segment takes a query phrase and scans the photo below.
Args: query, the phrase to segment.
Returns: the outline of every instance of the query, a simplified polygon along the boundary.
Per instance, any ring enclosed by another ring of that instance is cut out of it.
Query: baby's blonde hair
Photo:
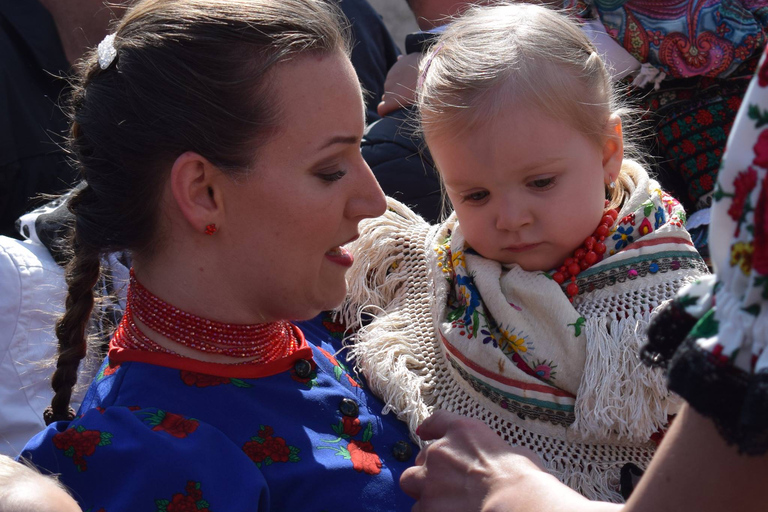
[[[0,455],[0,511],[7,512],[31,512],[37,509],[35,500],[36,493],[30,493],[30,489],[57,488],[63,492],[69,494],[65,487],[53,476],[47,476],[42,474],[30,463],[24,460],[16,461],[5,455]]]
[[[607,124],[611,115],[626,116],[629,110],[620,100],[603,61],[578,24],[564,13],[543,6],[521,3],[502,3],[489,7],[472,7],[450,25],[422,61],[417,92],[417,102],[421,126],[425,133],[437,134],[450,132],[458,136],[463,132],[492,119],[499,110],[511,102],[535,107],[552,118],[563,121],[601,147],[605,141]],[[638,156],[624,136],[625,158],[614,188],[609,189],[611,207],[618,207],[632,191]],[[623,134],[630,127],[622,118]]]

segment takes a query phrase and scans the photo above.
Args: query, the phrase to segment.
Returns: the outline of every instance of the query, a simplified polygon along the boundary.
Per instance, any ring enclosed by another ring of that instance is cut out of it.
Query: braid
[[[94,303],[94,287],[100,275],[100,265],[99,248],[83,242],[78,234],[76,223],[72,236],[73,257],[67,267],[67,275],[66,279],[68,290],[65,313],[56,324],[55,331],[59,342],[57,363],[51,382],[54,394],[50,407],[45,410],[44,417],[46,424],[62,420],[71,420],[74,416],[74,412],[69,406],[73,388],[77,381],[79,363],[85,357],[87,350],[86,333]],[[88,186],[71,198],[70,208],[74,210],[91,191]]]

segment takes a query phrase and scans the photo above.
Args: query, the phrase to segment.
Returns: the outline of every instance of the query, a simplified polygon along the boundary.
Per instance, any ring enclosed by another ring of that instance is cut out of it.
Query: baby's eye
[[[550,188],[555,185],[555,180],[554,176],[549,178],[544,178],[531,181],[528,184],[529,187],[538,190],[545,190]]]
[[[477,203],[484,201],[489,195],[488,191],[482,190],[484,191],[478,191],[463,195],[462,197],[463,201],[467,201]]]

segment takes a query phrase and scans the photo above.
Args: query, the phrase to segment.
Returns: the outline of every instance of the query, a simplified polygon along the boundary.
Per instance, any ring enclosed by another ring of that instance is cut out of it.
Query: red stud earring
[[[214,223],[213,223],[206,225],[204,233],[207,235],[213,235],[218,229]]]

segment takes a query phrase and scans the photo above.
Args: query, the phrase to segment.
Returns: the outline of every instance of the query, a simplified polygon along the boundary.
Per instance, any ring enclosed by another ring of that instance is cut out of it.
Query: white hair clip
[[[114,60],[117,54],[115,46],[114,47],[115,34],[109,34],[100,42],[97,48],[98,59],[99,67],[103,70],[108,68]]]

